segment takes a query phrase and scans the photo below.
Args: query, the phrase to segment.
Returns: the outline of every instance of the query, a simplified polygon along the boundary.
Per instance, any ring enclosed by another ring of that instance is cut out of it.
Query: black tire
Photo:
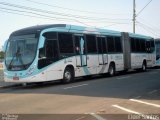
[[[74,72],[71,68],[67,67],[64,71],[62,82],[65,84],[72,82],[74,79]]]
[[[143,62],[142,66],[141,71],[145,72],[147,70],[147,66],[146,62]]]
[[[115,75],[115,66],[112,64],[110,64],[108,71],[109,76],[111,77]]]

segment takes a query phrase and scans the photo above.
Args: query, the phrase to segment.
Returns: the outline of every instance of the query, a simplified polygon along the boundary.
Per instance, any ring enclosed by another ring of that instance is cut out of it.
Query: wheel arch
[[[70,64],[69,64],[65,66],[64,70],[64,72],[66,68],[70,68],[72,71],[75,78],[75,69],[74,65]]]
[[[145,64],[147,68],[147,60],[145,59],[144,58],[142,64]]]
[[[110,77],[114,76],[116,72],[116,66],[114,61],[111,61],[108,68],[108,73]]]
[[[116,65],[115,61],[111,61],[109,64],[108,69],[109,71],[109,66],[112,65],[114,66],[116,72]]]

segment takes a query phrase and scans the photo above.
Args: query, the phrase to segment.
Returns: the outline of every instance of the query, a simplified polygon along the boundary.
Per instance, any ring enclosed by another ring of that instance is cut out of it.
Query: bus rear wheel
[[[62,82],[65,84],[72,82],[74,79],[74,74],[72,69],[68,67],[66,68],[65,68],[63,76],[63,78]]]
[[[147,70],[147,66],[146,62],[143,62],[142,66],[141,70],[142,68],[142,71],[146,71]]]
[[[114,64],[110,64],[108,71],[109,76],[111,77],[115,75],[115,68]]]

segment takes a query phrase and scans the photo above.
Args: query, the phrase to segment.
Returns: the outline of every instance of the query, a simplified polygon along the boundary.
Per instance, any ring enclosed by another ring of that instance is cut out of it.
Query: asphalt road
[[[94,77],[90,80],[81,78],[77,79],[74,83],[63,85],[58,82],[48,83],[41,85],[34,85],[13,87],[7,88],[0,88],[0,113],[5,114],[25,114],[23,119],[30,118],[38,119],[42,118],[49,119],[53,117],[61,120],[65,119],[74,120],[107,120],[111,119],[112,120],[121,119],[123,120],[128,119],[132,119],[136,117],[141,117],[142,120],[145,117],[151,117],[149,118],[160,120],[160,69],[152,69],[145,72],[130,72],[126,74],[121,73],[114,77],[108,77],[98,76]],[[135,114],[140,116],[132,116],[129,114]],[[45,116],[36,115],[38,114],[44,115]],[[40,118],[34,118],[38,116]],[[145,114],[149,114],[148,116]]]

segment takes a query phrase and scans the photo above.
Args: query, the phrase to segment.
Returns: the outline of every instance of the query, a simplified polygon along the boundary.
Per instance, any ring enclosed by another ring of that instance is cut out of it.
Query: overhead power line
[[[144,23],[137,22],[138,25],[147,31],[151,33],[155,36],[159,36],[156,30],[153,29],[147,25],[143,24]]]
[[[27,15],[22,13],[18,13],[13,11],[1,10],[0,11],[0,12],[5,13],[14,14],[24,16],[36,18],[44,19],[53,20],[53,19],[42,17],[30,15]]]
[[[156,25],[152,23],[154,22],[148,22],[147,20],[140,17],[139,18],[141,21],[141,23],[144,23],[148,25],[152,28],[156,28],[154,29],[160,31],[160,25],[156,23]]]
[[[153,0],[150,0],[141,10],[137,13],[136,17],[140,15],[139,14],[143,12],[144,10]]]
[[[141,11],[136,14],[136,0],[133,0],[133,33],[135,33],[136,26],[135,22],[136,24],[136,19],[143,10],[144,12],[144,9],[154,0],[151,0],[140,10]]]
[[[147,28],[142,25],[139,25],[139,27],[140,27],[146,31],[151,34],[155,37],[160,37],[160,36],[156,34],[152,31],[148,30]]]
[[[16,14],[19,15],[31,17],[44,19],[51,20],[55,20],[66,21],[67,20],[72,21],[83,24],[84,25],[89,26],[91,26],[83,22],[79,21],[75,19],[63,18],[50,16],[37,13],[33,12],[31,12],[20,10],[9,9],[0,7],[0,11],[2,11],[4,13]],[[25,14],[26,13],[28,14]]]
[[[156,30],[151,27],[149,25],[146,25],[146,24],[137,21],[137,23],[138,23],[148,28],[149,29],[156,33],[159,31]],[[160,31],[159,32],[160,32]]]
[[[42,12],[46,14],[50,14],[60,16],[61,16],[65,17],[63,16],[77,19],[89,20],[92,21],[97,21],[97,20],[101,21],[108,22],[108,20],[113,20],[111,21],[116,20],[130,20],[128,19],[115,19],[103,18],[99,18],[84,16],[80,16],[73,14],[69,14],[58,12],[56,12],[45,10],[40,9],[36,8],[28,7],[20,5],[8,3],[6,2],[0,2],[1,6],[2,5],[18,8],[23,9],[30,10],[38,12]]]
[[[54,8],[59,8],[64,10],[68,10],[75,11],[88,13],[93,14],[102,14],[104,13],[93,12],[89,11],[85,11],[74,9],[67,8],[65,7],[61,7],[56,5],[52,5],[44,3],[31,0],[27,0],[25,1],[31,2],[36,4],[48,6]]]
[[[24,13],[33,14],[39,16],[41,16],[47,18],[52,18],[52,20],[55,19],[60,19],[64,20],[65,19],[74,21],[73,20],[75,19],[64,18],[54,17],[42,14],[28,11],[20,10],[12,9],[0,7],[0,9],[6,10],[9,11],[17,12]]]
[[[0,8],[0,12],[4,13],[13,14],[17,15],[30,17],[35,18],[41,19],[52,20],[56,20],[65,21],[66,23],[66,19],[64,18],[65,19],[61,18],[62,19],[58,18],[54,18],[56,17],[52,18],[54,17],[45,16],[40,14],[31,13],[36,15],[25,14],[25,13],[29,13],[31,12],[26,12],[25,10],[25,12],[17,10],[18,11],[13,10],[5,9],[4,10]],[[73,20],[69,20],[69,21],[73,21],[81,24],[89,27],[94,27],[94,28],[97,26],[89,25],[89,24],[85,22],[86,23],[82,22]],[[104,28],[111,26],[119,25],[126,24],[130,24],[128,23],[112,23],[112,24],[101,27]]]
[[[67,15],[63,13],[61,15],[61,13],[49,11],[36,8],[29,7],[15,4],[8,3],[4,2],[0,2],[0,5],[7,6],[7,7],[3,8],[5,7],[1,7],[2,10],[7,10],[7,12],[5,13],[15,14],[31,17],[32,17],[34,16],[33,15],[37,15],[35,16],[34,17],[43,18],[41,19],[56,20],[54,19],[58,20],[65,21],[67,20],[76,22],[82,24],[86,26],[90,26],[90,27],[93,25],[89,25],[90,23],[89,21],[88,23],[85,21],[86,22],[82,21],[82,20],[93,21],[93,20],[87,19],[81,18],[74,18],[76,17],[69,15],[71,16],[67,16]],[[94,20],[95,21],[97,22],[97,21],[101,23],[104,22],[105,24],[107,23],[122,24],[126,24],[126,22],[115,22],[112,20],[113,21],[98,20]],[[7,8],[8,6],[10,8]],[[29,14],[30,14],[32,15],[28,15]],[[11,8],[13,9],[10,9]]]
[[[111,24],[107,26],[112,26],[120,24],[130,24],[131,20],[127,19],[114,19],[102,18],[92,17],[84,16],[80,16],[72,14],[68,14],[59,12],[55,12],[47,10],[36,8],[26,6],[22,5],[14,4],[6,2],[0,2],[0,12],[11,14],[14,14],[24,16],[37,18],[49,20],[53,20],[68,21],[73,21],[82,24],[86,26],[93,27],[93,25],[88,25],[92,23],[92,22],[100,24],[103,23],[104,23],[106,27],[109,23]],[[122,21],[119,20],[128,20],[128,22]]]
[[[105,15],[109,13],[96,12],[90,11],[81,10],[68,8],[67,7],[63,7],[55,5],[51,5],[46,3],[34,1],[35,0],[24,0],[26,1],[37,4],[42,5],[48,6],[53,8],[57,8],[65,10],[73,11],[85,13],[94,14],[99,14],[97,15],[101,14]],[[111,13],[109,14],[116,15],[123,15],[121,14],[115,13]]]
[[[66,21],[66,20],[73,21],[79,23],[80,23],[86,26],[90,26],[91,27],[91,25],[89,25],[89,24],[85,22],[85,23],[80,21],[76,19],[74,19],[63,17],[56,17],[52,15],[48,15],[40,13],[41,12],[32,11],[28,11],[28,8],[27,11],[22,9],[23,10],[18,9],[8,8],[0,7],[0,10],[4,13],[16,14],[19,15],[31,17],[38,18],[51,20],[55,20]],[[111,23],[114,24],[112,23],[117,24],[125,24],[127,23],[113,22],[109,22],[107,23]]]

